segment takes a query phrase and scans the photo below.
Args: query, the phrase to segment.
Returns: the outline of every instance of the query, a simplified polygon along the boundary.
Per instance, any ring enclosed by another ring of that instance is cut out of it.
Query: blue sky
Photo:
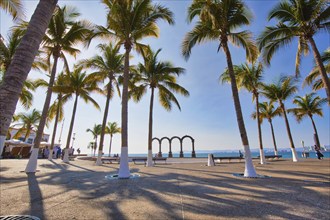
[[[181,55],[181,50],[180,46],[185,34],[194,26],[186,23],[186,11],[191,1],[171,1],[154,1],[170,8],[173,12],[175,17],[175,26],[170,26],[163,22],[159,22],[160,32],[160,39],[148,38],[143,41],[149,44],[155,50],[162,48],[159,59],[170,61],[175,65],[186,69],[186,73],[177,81],[191,93],[189,98],[177,96],[181,106],[182,112],[175,108],[170,113],[163,109],[156,100],[154,107],[154,137],[191,135],[195,140],[196,150],[205,150],[242,149],[231,92],[230,85],[222,85],[218,83],[218,77],[226,67],[226,60],[222,51],[217,52],[218,42],[210,42],[193,48],[190,59],[186,62]],[[129,153],[147,153],[148,116],[150,92],[139,103],[129,102]],[[99,111],[79,100],[74,129],[76,136],[74,147],[79,147],[84,152],[88,152],[87,147],[88,142],[92,141],[92,135],[86,132],[86,128],[92,128],[95,123],[100,124],[102,119],[105,102],[105,98],[98,95],[93,95],[103,110]],[[279,51],[273,58],[270,66],[265,68],[264,82],[274,82],[281,74],[294,75],[295,57],[298,42],[294,41],[290,46]],[[81,18],[89,20],[99,25],[105,25],[105,10],[103,5],[96,0],[90,1],[60,1],[60,5],[72,5],[78,7],[81,14]],[[279,1],[255,1],[245,1],[254,14],[254,20],[251,26],[246,27],[256,36],[264,29],[265,25],[272,25],[267,20],[268,11]],[[257,124],[250,116],[255,108],[251,94],[243,90],[239,92],[245,123],[251,148],[258,148]],[[310,120],[307,119],[298,124],[293,117],[289,115],[289,120],[295,144],[299,148],[303,139],[306,145],[313,145],[313,130]],[[322,146],[330,143],[329,107],[324,105],[324,118],[315,117],[315,122],[317,126]],[[290,147],[283,118],[278,117],[273,120],[277,143],[279,148]],[[115,97],[110,104],[109,121],[115,121],[120,124],[121,107],[119,98]],[[94,48],[101,41],[94,41],[88,49],[81,48],[82,52],[76,59],[69,58],[71,66],[79,60],[90,57],[99,52]],[[65,143],[72,111],[72,101],[65,106],[65,119],[61,143]],[[323,51],[330,45],[328,32],[319,33],[315,38],[319,51]],[[1,11],[0,18],[0,30],[2,35],[6,36],[9,28],[13,23],[8,15]],[[273,148],[269,124],[265,121],[262,125],[264,148]],[[230,47],[234,64],[240,64],[245,62],[245,53],[242,48]],[[313,56],[311,55],[302,58],[301,73],[303,78],[308,74],[313,65]],[[38,89],[35,96],[34,107],[42,111],[46,90]],[[36,7],[37,1],[23,1],[28,20]],[[115,135],[113,142],[113,153],[120,153],[120,135]],[[312,91],[310,87],[302,88],[300,82],[298,95],[304,95]],[[184,140],[184,151],[191,152],[191,142]],[[44,77],[42,73],[33,72],[29,73],[30,78]],[[141,61],[141,57],[135,54],[130,63],[135,64]],[[179,151],[179,145],[178,141],[172,144],[174,151]],[[109,137],[105,138],[105,152],[108,152]],[[158,144],[154,141],[153,152],[158,151]],[[168,144],[164,142],[163,152],[168,152]],[[48,133],[52,133],[52,124],[44,131]],[[325,97],[325,92],[324,90],[317,92],[320,96]],[[287,107],[292,107],[292,100],[286,102]],[[24,112],[23,108],[18,105],[17,112]],[[56,140],[58,140],[60,130],[58,130]],[[62,63],[57,69],[62,69]]]

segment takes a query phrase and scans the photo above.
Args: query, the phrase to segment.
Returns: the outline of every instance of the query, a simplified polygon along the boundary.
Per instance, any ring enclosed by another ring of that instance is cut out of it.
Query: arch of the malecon
[[[159,147],[158,157],[162,157],[162,143],[165,139],[166,140],[169,142],[169,150],[168,157],[172,158],[173,157],[172,150],[172,141],[176,139],[178,139],[180,143],[180,153],[179,157],[183,158],[184,157],[183,150],[183,141],[185,138],[189,138],[191,140],[192,144],[192,152],[191,157],[196,158],[195,148],[194,143],[195,139],[188,135],[186,135],[182,137],[181,138],[177,136],[174,136],[170,138],[168,137],[163,137],[159,139],[160,138],[155,137],[151,140],[154,141],[154,140],[158,141]]]

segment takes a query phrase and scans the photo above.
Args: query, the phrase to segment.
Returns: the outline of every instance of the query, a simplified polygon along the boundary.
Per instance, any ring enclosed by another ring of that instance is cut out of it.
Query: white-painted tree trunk
[[[278,155],[278,151],[276,149],[274,152],[276,156]],[[277,157],[276,159],[278,159]]]
[[[266,164],[265,156],[264,151],[263,149],[260,149],[260,164]]]
[[[2,155],[1,157],[4,148],[4,144],[5,142],[6,136],[0,136],[0,158],[2,158]]]
[[[215,166],[214,161],[212,158],[212,154],[208,154],[208,166]]]
[[[298,156],[295,148],[291,148],[292,154],[293,163],[294,162],[298,162]]]
[[[66,148],[63,150],[65,151],[63,159],[63,162],[68,163],[69,163],[69,150],[70,149]]]
[[[128,164],[128,147],[121,147],[120,164],[119,172],[118,174],[118,178],[125,179],[130,177],[130,172]]]
[[[49,152],[48,160],[52,161],[53,157],[53,149],[50,149]]]
[[[252,160],[250,149],[248,145],[246,145],[244,146],[245,156],[245,166],[244,177],[257,177],[257,174],[254,167]]]
[[[148,167],[153,167],[153,163],[152,159],[153,157],[152,150],[148,150],[147,164],[145,165]]]
[[[38,156],[39,148],[33,148],[27,165],[25,171],[27,173],[34,173],[36,172]]]
[[[102,151],[98,151],[98,155],[95,165],[99,166],[102,165],[102,160],[101,159],[102,155]]]

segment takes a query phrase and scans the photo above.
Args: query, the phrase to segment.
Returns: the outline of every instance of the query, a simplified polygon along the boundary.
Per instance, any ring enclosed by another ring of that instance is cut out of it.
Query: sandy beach
[[[329,219],[330,213],[330,162],[329,158],[320,161],[315,159],[306,159],[296,163],[289,160],[278,160],[270,161],[265,165],[261,165],[254,161],[257,173],[270,177],[254,179],[235,177],[232,173],[242,173],[244,169],[244,162],[224,162],[214,167],[206,167],[206,159],[195,160],[186,158],[168,160],[167,164],[159,164],[151,168],[130,163],[131,173],[140,175],[140,177],[126,180],[108,180],[105,176],[117,173],[119,164],[106,164],[102,166],[95,166],[92,161],[76,159],[69,164],[63,163],[59,160],[50,161],[46,160],[38,160],[38,173],[27,175],[24,171],[27,160],[0,160],[0,197],[1,201],[0,215],[29,215],[36,216],[42,219],[239,219]]]

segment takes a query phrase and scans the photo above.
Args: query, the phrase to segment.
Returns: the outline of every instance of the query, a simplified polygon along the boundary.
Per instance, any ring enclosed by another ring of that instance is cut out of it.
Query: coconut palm
[[[6,135],[13,115],[15,111],[17,102],[21,93],[25,81],[30,70],[35,57],[38,52],[39,46],[41,42],[58,0],[47,1],[49,0],[40,0],[33,15],[32,16],[26,31],[19,45],[15,51],[15,54],[2,82],[0,85],[0,109],[1,113],[0,122],[0,152],[2,152]],[[27,172],[35,172],[37,162],[35,160],[34,164],[31,164],[32,169],[28,169]],[[38,148],[31,153],[37,156],[38,152]]]
[[[51,57],[53,57],[53,62],[45,100],[43,108],[42,115],[38,128],[36,135],[35,141],[34,148],[39,148],[40,143],[45,124],[46,122],[52,94],[52,88],[54,84],[55,79],[58,60],[60,59],[64,62],[64,66],[68,72],[68,64],[65,55],[67,53],[75,57],[80,51],[74,47],[77,44],[84,41],[87,35],[90,31],[84,22],[77,21],[78,16],[80,15],[78,11],[73,7],[64,6],[61,8],[57,7],[53,15],[43,40],[43,48],[48,56],[48,65],[51,66]],[[30,160],[35,160],[38,158],[32,153],[27,167],[29,166]]]
[[[298,107],[289,109],[288,110],[289,113],[293,113],[297,120],[299,124],[305,117],[309,117],[311,120],[313,126],[316,145],[319,147],[321,147],[318,134],[315,123],[313,117],[313,115],[318,115],[322,117],[323,115],[322,109],[322,105],[328,101],[324,98],[321,98],[318,96],[315,97],[316,93],[309,93],[311,94],[306,94],[304,97],[300,96],[296,96],[293,101],[293,103]]]
[[[69,159],[68,150],[70,146],[71,137],[73,129],[76,111],[77,109],[78,101],[79,97],[83,99],[86,103],[91,102],[97,109],[101,109],[97,103],[90,95],[91,92],[101,92],[94,80],[93,77],[88,76],[85,72],[82,72],[83,67],[75,67],[74,70],[67,75],[65,75],[65,80],[66,82],[64,86],[61,86],[62,91],[65,91],[66,94],[70,94],[75,97],[74,98],[74,104],[72,114],[69,131],[68,133],[67,140],[63,162],[69,163]]]
[[[267,85],[263,85],[263,89],[262,94],[267,97],[270,101],[277,101],[281,110],[281,114],[284,116],[286,128],[290,143],[290,145],[292,152],[292,157],[294,162],[298,162],[298,159],[290,128],[289,123],[286,112],[286,107],[285,109],[284,101],[291,97],[293,94],[297,92],[297,87],[295,84],[295,80],[291,77],[281,77],[279,81],[276,83],[271,84]]]
[[[29,137],[31,132],[33,128],[36,128],[40,120],[41,116],[41,114],[39,110],[33,109],[32,112],[28,113],[21,113],[17,114],[17,119],[20,124],[22,124],[22,127],[18,129],[17,133],[14,136],[14,138],[20,138],[23,133],[25,133],[25,136],[23,141],[26,142],[27,138]]]
[[[95,141],[92,147],[90,148],[94,149],[94,155],[95,157],[95,152],[97,148],[97,141],[98,137],[101,133],[101,131],[102,125],[100,124],[96,125],[95,123],[93,129],[88,128],[86,131],[87,132],[88,132],[92,133],[93,137],[93,138]]]
[[[256,106],[256,114],[258,130],[259,143],[260,153],[260,162],[261,164],[265,164],[265,157],[263,148],[261,124],[259,114],[259,96],[262,83],[263,67],[261,63],[257,64],[254,64],[250,66],[247,64],[242,64],[238,66],[234,66],[235,76],[237,81],[237,85],[239,88],[241,87],[252,93],[253,97],[253,100],[255,100]],[[220,77],[224,83],[224,81],[230,81],[230,78],[228,72],[228,68]]]
[[[274,7],[270,12],[268,18],[269,20],[277,18],[278,22],[275,26],[266,27],[266,30],[260,35],[258,40],[259,44],[259,49],[263,49],[263,55],[265,62],[269,64],[273,54],[283,47],[285,48],[288,44],[290,44],[295,37],[298,37],[298,47],[296,59],[296,73],[298,76],[302,53],[307,54],[309,51],[308,42],[311,46],[314,54],[314,58],[318,67],[327,94],[329,105],[330,103],[330,83],[318,49],[314,40],[313,36],[323,29],[327,31],[330,27],[330,8],[327,0],[283,0]]]
[[[172,102],[181,110],[179,103],[174,94],[174,93],[178,93],[185,96],[189,96],[189,92],[184,88],[177,83],[177,77],[184,73],[184,69],[180,67],[176,67],[171,63],[167,61],[159,61],[157,57],[161,49],[157,50],[156,52],[152,51],[149,46],[143,53],[144,63],[138,63],[138,71],[139,73],[136,77],[136,88],[132,90],[132,96],[135,101],[139,101],[146,92],[149,87],[151,91],[149,113],[148,154],[147,161],[147,166],[153,166],[152,159],[152,142],[153,134],[152,136],[153,124],[153,112],[154,98],[156,90],[158,89],[158,94],[159,100],[161,104],[166,110],[170,111],[172,108]]]
[[[270,124],[270,125],[272,136],[274,147],[274,154],[277,155],[278,155],[277,147],[276,142],[273,126],[272,119],[277,116],[281,115],[281,109],[277,107],[278,108],[275,108],[273,102],[262,102],[260,103],[259,104],[259,115],[260,123],[262,123],[264,119],[267,119]],[[252,118],[256,119],[257,118],[257,114],[255,111],[252,115]]]
[[[23,12],[23,5],[21,0],[4,0],[0,1],[0,8],[1,8],[11,15],[13,18],[14,19],[21,17],[24,13]]]
[[[101,132],[100,137],[100,141],[98,153],[98,157],[96,161],[96,165],[101,165],[102,163],[101,159],[102,155],[104,139],[107,119],[109,108],[110,99],[113,97],[113,93],[114,87],[117,88],[118,93],[120,94],[116,75],[123,72],[123,67],[124,55],[119,53],[120,47],[119,45],[114,45],[110,42],[108,45],[104,44],[99,44],[98,48],[103,55],[97,55],[87,60],[83,60],[80,64],[84,66],[96,70],[95,72],[90,75],[97,81],[103,82],[106,80],[108,80],[105,90],[106,94],[106,104],[105,106]]]
[[[244,176],[249,177],[253,177],[257,176],[256,172],[253,165],[248,140],[241,109],[231,55],[228,45],[228,41],[237,46],[241,46],[245,49],[247,58],[250,61],[254,61],[258,55],[258,51],[252,39],[252,34],[248,31],[233,32],[234,30],[250,23],[251,17],[251,13],[247,6],[242,1],[238,0],[194,0],[188,9],[188,20],[191,22],[195,17],[199,17],[193,30],[187,33],[182,44],[182,53],[185,58],[188,59],[191,53],[191,49],[197,44],[204,42],[213,40],[219,42],[218,50],[222,48],[225,54],[229,73],[234,102],[241,139],[245,150],[245,169]]]
[[[113,135],[117,133],[121,133],[121,129],[116,122],[108,122],[108,124],[106,128],[105,133],[110,135],[109,153],[109,158],[111,155],[111,151],[112,143]]]
[[[325,86],[322,80],[322,78],[320,78],[320,73],[317,66],[316,65],[313,69],[305,79],[304,81],[304,85],[309,85],[313,84],[312,86],[314,91],[321,90],[319,89],[325,88]],[[325,50],[321,57],[323,63],[329,78],[330,74],[330,48],[326,49],[328,50]]]
[[[156,22],[162,20],[166,21],[170,24],[174,24],[173,14],[169,9],[158,4],[152,4],[152,0],[102,0],[102,3],[107,7],[107,23],[106,27],[98,26],[95,31],[93,37],[99,36],[102,37],[114,37],[118,40],[119,44],[124,46],[125,52],[122,98],[122,117],[121,124],[122,131],[121,136],[121,161],[119,171],[119,178],[129,178],[130,174],[128,163],[128,95],[129,73],[129,59],[131,50],[135,48],[141,50],[143,45],[140,42],[143,38],[152,36],[153,37],[158,37],[159,30]]]

